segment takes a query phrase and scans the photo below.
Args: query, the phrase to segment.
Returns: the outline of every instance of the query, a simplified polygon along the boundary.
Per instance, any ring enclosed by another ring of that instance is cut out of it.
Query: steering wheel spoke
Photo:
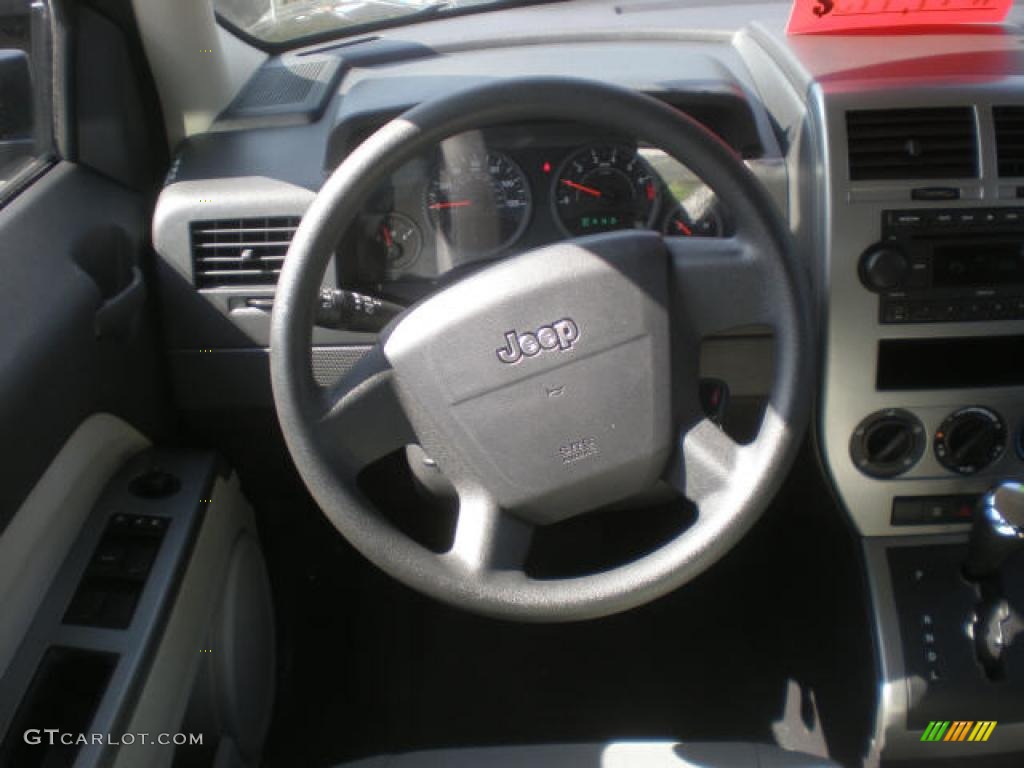
[[[477,487],[459,492],[459,507],[453,546],[447,556],[458,567],[477,573],[504,571],[522,572],[532,539],[534,526],[503,511],[487,492]]]
[[[737,443],[718,425],[706,417],[701,417],[680,433],[677,460],[669,469],[667,479],[703,513],[709,500],[726,489],[734,482],[743,454],[743,447]]]
[[[392,371],[381,349],[374,346],[347,375],[331,387],[320,389],[320,411],[316,421],[316,429],[320,443],[335,457],[341,471],[352,477],[371,463],[417,440],[412,428],[405,417],[395,392]]]
[[[746,238],[692,238],[670,237],[664,240],[669,251],[678,305],[687,325],[701,338],[736,327],[773,324],[774,309],[771,300],[775,290],[758,246]]]

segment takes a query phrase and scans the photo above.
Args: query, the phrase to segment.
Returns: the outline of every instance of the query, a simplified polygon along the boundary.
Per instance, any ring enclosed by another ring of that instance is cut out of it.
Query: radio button
[[[1014,209],[1015,210],[1002,210],[999,214],[999,222],[1006,224],[1020,224],[1024,219],[1024,215],[1020,212],[1022,211]]]
[[[970,301],[964,305],[964,316],[966,320],[974,321],[984,319],[985,313],[985,309],[983,303],[978,301]]]
[[[959,302],[945,302],[940,304],[938,312],[938,317],[943,320],[949,322],[955,322],[964,319],[964,308]]]
[[[945,227],[946,226],[952,226],[955,222],[955,218],[953,213],[948,211],[943,211],[939,212],[936,212],[931,215],[931,223],[937,226]]]
[[[897,301],[889,301],[884,305],[883,318],[883,322],[888,323],[903,323],[908,321],[908,306],[905,302]]]
[[[910,308],[910,320],[913,322],[928,322],[935,319],[935,308],[930,302],[914,302]]]
[[[972,211],[962,211],[957,214],[957,221],[960,225],[967,226],[972,226],[977,222],[979,217],[978,214]]]
[[[930,259],[926,257],[919,257],[911,259],[910,269],[906,279],[906,286],[909,288],[927,288],[930,283]]]
[[[894,213],[891,223],[895,226],[904,227],[916,227],[921,226],[924,222],[924,217],[921,213],[905,211]]]

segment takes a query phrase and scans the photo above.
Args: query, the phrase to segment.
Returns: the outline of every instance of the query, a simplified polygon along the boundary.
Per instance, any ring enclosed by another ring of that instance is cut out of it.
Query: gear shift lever
[[[976,582],[995,575],[1008,556],[1024,548],[1024,484],[1016,482],[1003,482],[982,496],[975,511],[974,524],[970,535],[968,555],[964,570],[967,577]]]
[[[974,523],[970,536],[964,574],[970,580],[978,583],[981,599],[976,608],[973,624],[973,633],[977,657],[989,677],[994,680],[1002,679],[1006,673],[1004,662],[1005,652],[1024,628],[1020,616],[1015,612],[1006,598],[1000,576],[1000,568],[1009,556],[1024,548],[1024,485],[1016,482],[1003,482],[981,497],[975,510]]]

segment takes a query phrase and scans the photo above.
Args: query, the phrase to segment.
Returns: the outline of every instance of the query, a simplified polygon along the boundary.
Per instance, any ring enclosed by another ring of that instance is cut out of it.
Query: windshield
[[[282,44],[306,38],[343,34],[347,31],[410,21],[410,17],[421,17],[493,6],[513,4],[514,0],[214,0],[215,10],[222,19],[246,34],[270,44]]]

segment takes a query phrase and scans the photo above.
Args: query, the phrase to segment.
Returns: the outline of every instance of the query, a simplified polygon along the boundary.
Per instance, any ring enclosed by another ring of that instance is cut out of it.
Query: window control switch
[[[170,524],[170,519],[163,516],[134,514],[122,511],[114,514],[110,519],[87,567],[83,581],[78,587],[64,616],[63,623],[125,630],[130,625],[137,605]]]
[[[124,576],[129,579],[144,581],[147,577],[157,554],[157,544],[153,543],[132,544],[124,559],[121,571]]]
[[[63,621],[65,624],[86,625],[94,625],[106,599],[106,593],[98,589],[88,588],[79,590],[66,611]]]
[[[98,614],[95,625],[106,628],[117,629],[125,629],[130,625],[141,590],[140,585],[124,585],[114,588],[108,593]]]
[[[101,573],[112,573],[116,571],[121,564],[125,554],[125,548],[121,543],[107,541],[102,543],[97,550],[92,562],[92,568]]]

